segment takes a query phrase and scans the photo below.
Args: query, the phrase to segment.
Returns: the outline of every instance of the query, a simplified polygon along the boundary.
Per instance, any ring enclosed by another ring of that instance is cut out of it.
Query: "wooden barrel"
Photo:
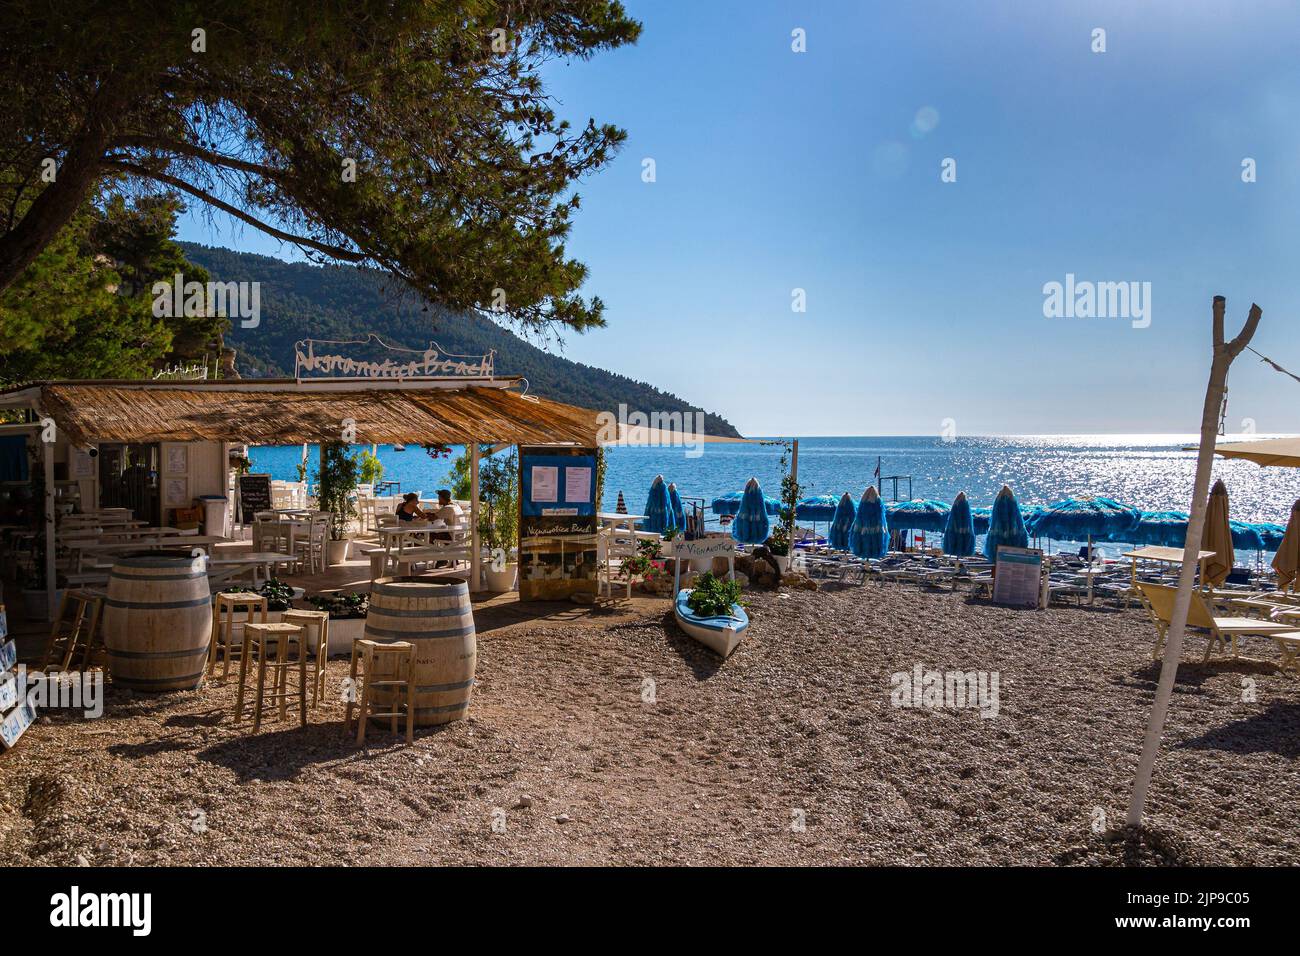
[[[194,689],[204,676],[212,625],[212,600],[203,558],[152,554],[119,558],[112,567],[104,609],[103,636],[109,662],[109,670],[115,684],[149,693]]]
[[[467,714],[476,666],[476,635],[467,581],[449,578],[382,577],[372,584],[364,637],[378,642],[409,641],[415,646],[412,679],[415,683],[415,725],[432,726],[461,719]],[[394,692],[379,688],[376,697],[382,711],[392,709]]]

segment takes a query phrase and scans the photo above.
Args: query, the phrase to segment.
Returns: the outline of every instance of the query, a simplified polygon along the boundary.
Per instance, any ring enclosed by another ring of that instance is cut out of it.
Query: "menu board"
[[[993,603],[1017,607],[1037,607],[1039,603],[1043,553],[1041,549],[1018,548],[1006,546],[998,546],[994,577]]]
[[[271,476],[267,474],[247,474],[239,476],[239,488],[241,523],[250,523],[256,512],[271,510],[273,502],[271,490]]]
[[[520,497],[519,587],[521,600],[559,600],[578,594],[596,595],[598,588],[598,566],[595,474],[596,449],[567,446],[521,446],[519,455]]]

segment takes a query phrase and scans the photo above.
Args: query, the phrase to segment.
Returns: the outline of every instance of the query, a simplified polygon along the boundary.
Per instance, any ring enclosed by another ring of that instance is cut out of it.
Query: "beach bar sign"
[[[493,378],[495,350],[482,355],[462,355],[445,352],[434,341],[421,351],[388,345],[373,333],[363,340],[345,341],[304,339],[295,343],[295,379],[300,381],[306,378],[360,378],[384,380],[398,380],[422,378]],[[317,351],[322,346],[330,347],[325,351]]]

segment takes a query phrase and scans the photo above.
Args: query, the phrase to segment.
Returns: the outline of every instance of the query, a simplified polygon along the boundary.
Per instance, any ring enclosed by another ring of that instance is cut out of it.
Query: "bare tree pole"
[[[1134,784],[1127,819],[1129,825],[1141,825],[1145,802],[1181,656],[1184,634],[1202,539],[1219,417],[1226,386],[1227,373],[1232,362],[1249,343],[1262,316],[1260,308],[1253,303],[1243,329],[1231,342],[1224,342],[1224,317],[1226,301],[1222,295],[1213,298],[1213,359],[1203,412],[1193,493],[1183,558],[1173,612],[1167,633],[1157,691]]]

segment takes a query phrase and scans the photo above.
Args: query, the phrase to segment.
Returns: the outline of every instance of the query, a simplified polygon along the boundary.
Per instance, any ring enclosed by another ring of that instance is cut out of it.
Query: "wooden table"
[[[391,557],[396,547],[396,556],[400,557],[410,541],[423,535],[426,545],[429,541],[429,536],[436,532],[455,532],[457,529],[440,520],[430,522],[411,521],[383,527],[377,531],[386,553]]]
[[[1136,570],[1138,560],[1148,560],[1160,563],[1182,565],[1184,557],[1184,548],[1178,548],[1155,546],[1147,546],[1128,552],[1124,552],[1122,556],[1132,558],[1131,588],[1136,592],[1137,586]],[[1198,572],[1203,580],[1204,560],[1213,556],[1217,552],[1209,551],[1197,551],[1197,560],[1199,567]]]
[[[210,558],[208,564],[208,572],[210,580],[217,582],[227,581],[244,571],[252,569],[254,573],[254,586],[258,586],[273,576],[271,572],[272,566],[295,561],[294,555],[280,552],[237,552],[234,557]]]

